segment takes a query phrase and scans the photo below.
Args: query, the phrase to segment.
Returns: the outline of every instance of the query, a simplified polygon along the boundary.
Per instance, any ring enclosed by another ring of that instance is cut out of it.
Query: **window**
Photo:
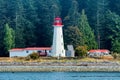
[[[61,39],[63,36],[64,35],[61,35]]]
[[[62,49],[62,54],[64,52]]]
[[[38,53],[41,53],[43,51],[38,51]]]
[[[29,53],[29,51],[26,51],[26,53]]]
[[[51,50],[48,52],[51,53]]]
[[[47,53],[46,49],[45,52],[46,53]]]

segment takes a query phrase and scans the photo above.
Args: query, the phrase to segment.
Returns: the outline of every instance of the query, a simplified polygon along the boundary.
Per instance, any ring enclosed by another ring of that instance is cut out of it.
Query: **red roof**
[[[58,26],[62,26],[62,21],[60,17],[56,17],[54,20],[54,24],[52,25]]]
[[[23,49],[25,50],[51,50],[51,48],[49,47],[30,47],[28,48]]]
[[[9,51],[22,51],[24,49],[20,48],[14,48]]]
[[[111,52],[109,50],[105,49],[100,49],[96,50],[93,50],[87,51],[91,53],[96,52]]]
[[[30,47],[26,48],[14,48],[9,51],[17,51],[30,50],[51,50],[51,47]]]

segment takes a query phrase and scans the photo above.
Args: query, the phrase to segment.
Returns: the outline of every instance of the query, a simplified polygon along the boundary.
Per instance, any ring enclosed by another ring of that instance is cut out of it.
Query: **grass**
[[[57,58],[47,57],[41,57],[38,59],[34,60],[30,59],[28,60],[24,57],[8,58],[4,57],[2,58],[0,58],[0,62],[97,62],[110,61],[119,61],[119,58],[118,60],[116,59],[111,60],[103,59],[87,58],[61,58],[58,60]]]

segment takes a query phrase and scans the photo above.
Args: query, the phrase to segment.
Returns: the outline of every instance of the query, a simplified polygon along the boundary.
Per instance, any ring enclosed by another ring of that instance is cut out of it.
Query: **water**
[[[9,72],[10,73],[6,72],[2,72],[4,73],[0,73],[0,80],[120,80],[120,72],[13,72],[15,73]]]

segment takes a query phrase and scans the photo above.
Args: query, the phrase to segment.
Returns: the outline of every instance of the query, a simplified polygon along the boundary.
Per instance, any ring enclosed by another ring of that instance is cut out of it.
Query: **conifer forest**
[[[53,22],[55,17],[60,16],[62,19],[64,25],[63,29],[64,39],[64,43],[65,47],[69,44],[73,45],[75,49],[78,46],[87,46],[87,50],[94,49],[107,49],[114,52],[120,53],[120,0],[0,0],[0,56],[6,56],[8,55],[8,51],[12,48],[36,47],[51,47],[52,43],[53,35]]]

